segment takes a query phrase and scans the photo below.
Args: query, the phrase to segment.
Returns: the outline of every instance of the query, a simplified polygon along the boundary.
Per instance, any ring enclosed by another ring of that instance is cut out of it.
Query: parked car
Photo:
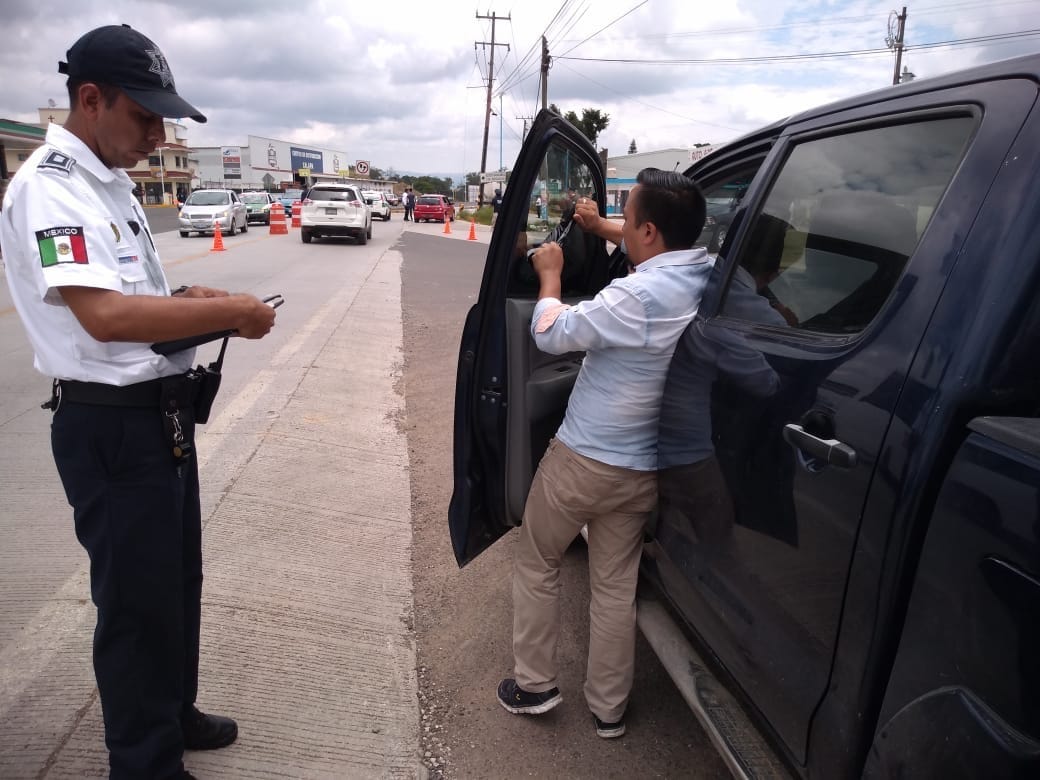
[[[704,229],[697,243],[706,247],[710,253],[717,253],[723,244],[734,216],[749,183],[749,177],[724,182],[713,189],[704,193],[706,201],[706,220]]]
[[[452,200],[444,195],[434,194],[422,195],[417,198],[414,210],[414,218],[415,222],[432,220],[440,222],[455,221],[455,209]]]
[[[270,210],[275,198],[269,192],[246,192],[241,195],[241,200],[245,206],[247,211],[247,221],[251,223],[255,222],[263,224],[270,224]]]
[[[215,223],[219,223],[221,232],[233,237],[239,229],[245,233],[248,229],[247,209],[233,190],[219,189],[200,189],[190,193],[178,215],[180,237],[188,237],[191,232],[196,232],[202,235],[215,233]]]
[[[292,214],[292,205],[296,202],[300,201],[304,193],[303,189],[287,189],[276,197],[282,203],[287,219],[291,218]]]
[[[377,216],[384,221],[389,221],[391,217],[391,213],[390,204],[386,197],[385,193],[376,191],[362,191],[361,193],[367,205],[372,209],[373,217]]]
[[[638,612],[640,626],[736,776],[826,778],[1040,778],[1040,679],[1037,662],[1040,599],[1040,346],[1040,126],[1040,56],[1033,55],[856,96],[784,119],[717,150],[685,171],[708,194],[746,183],[713,268],[711,282],[671,360],[659,423],[659,501],[644,550]],[[462,331],[455,403],[454,490],[449,509],[450,541],[462,566],[520,521],[534,469],[563,416],[583,356],[541,354],[529,334],[538,285],[519,246],[535,246],[539,236],[519,234],[529,202],[507,198],[491,241],[479,294]],[[536,119],[511,174],[510,188],[533,193],[545,171],[563,186],[577,179],[604,208],[605,175],[594,147],[561,117],[543,110]],[[584,301],[626,270],[622,256],[572,227],[564,243],[564,302]]]
[[[365,244],[372,236],[372,212],[356,186],[336,183],[323,183],[311,187],[302,202],[301,215],[301,241],[309,244],[313,238],[333,236],[349,236],[354,238],[358,244]]]

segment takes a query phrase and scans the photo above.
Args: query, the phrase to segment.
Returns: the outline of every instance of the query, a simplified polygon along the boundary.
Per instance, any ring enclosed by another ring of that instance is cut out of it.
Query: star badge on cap
[[[152,63],[149,68],[149,72],[157,74],[161,79],[163,87],[166,87],[173,83],[173,78],[172,73],[165,57],[160,50],[156,49],[147,49],[146,52],[152,59]]]

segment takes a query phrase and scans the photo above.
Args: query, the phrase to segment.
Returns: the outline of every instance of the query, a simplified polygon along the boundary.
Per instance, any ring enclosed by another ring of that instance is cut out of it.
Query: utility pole
[[[890,12],[889,23],[889,31],[886,40],[886,45],[890,48],[895,50],[896,56],[893,78],[893,85],[898,85],[900,82],[900,71],[901,59],[904,47],[904,39],[905,25],[907,17],[907,8],[903,6],[901,15],[896,16],[894,20],[898,22],[898,28],[893,35],[893,16],[895,11]]]
[[[488,19],[492,22],[490,42],[483,41],[474,43],[486,46],[490,44],[491,50],[489,65],[487,91],[485,119],[483,135],[482,155],[480,173],[485,174],[490,121],[494,67],[495,46],[505,46],[509,50],[508,44],[495,43],[495,26],[498,18],[505,18],[508,22],[512,16],[500,17],[494,12],[489,15],[476,14],[476,19]],[[482,182],[479,190],[478,201],[478,208],[483,205],[484,197],[484,187]]]
[[[528,121],[534,118],[531,117],[516,115],[515,116],[516,119],[521,119],[523,122],[523,126],[521,142],[523,143],[526,139],[528,128]]]
[[[541,76],[541,85],[542,109],[547,108],[547,77],[550,64],[550,60],[548,47],[546,38],[543,34],[542,39]]]

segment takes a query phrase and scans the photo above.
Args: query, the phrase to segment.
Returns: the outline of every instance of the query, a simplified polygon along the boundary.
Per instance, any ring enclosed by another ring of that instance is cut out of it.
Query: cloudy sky
[[[67,106],[64,82],[55,65],[79,34],[102,24],[128,23],[153,39],[167,55],[180,93],[210,117],[205,126],[186,120],[191,145],[244,145],[249,134],[345,150],[350,160],[363,159],[384,170],[445,175],[479,170],[490,54],[491,22],[475,16],[498,14],[495,47],[493,111],[486,169],[510,168],[518,151],[525,122],[538,111],[539,38],[545,33],[553,59],[547,97],[564,111],[597,108],[610,116],[610,125],[599,140],[613,155],[625,153],[634,139],[639,151],[723,142],[803,108],[892,84],[894,57],[885,44],[894,5],[868,0],[533,0],[518,3],[488,0],[478,8],[459,1],[387,0],[0,0],[4,32],[0,53],[0,118],[34,121],[49,99]],[[1040,50],[1040,0],[923,0],[909,7],[903,63],[919,78]],[[949,46],[932,44],[1030,32],[1034,34]],[[789,58],[838,52],[869,52],[852,56]]]

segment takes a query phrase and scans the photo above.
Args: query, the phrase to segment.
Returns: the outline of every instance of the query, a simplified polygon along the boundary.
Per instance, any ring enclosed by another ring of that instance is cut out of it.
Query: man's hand
[[[236,327],[238,336],[249,339],[260,339],[271,330],[274,324],[276,313],[274,308],[261,301],[254,296],[246,294],[239,294],[230,297],[242,306],[240,322]]]
[[[544,243],[533,252],[531,263],[539,277],[554,276],[558,279],[562,272],[564,265],[564,255],[561,247],[555,242]]]
[[[596,201],[584,198],[579,198],[575,206],[574,218],[576,223],[585,231],[595,233],[600,219]]]
[[[561,276],[564,265],[564,256],[561,248],[556,242],[548,242],[537,248],[531,257],[531,263],[540,281],[539,299],[547,297],[559,298],[561,294]]]
[[[578,199],[574,214],[574,221],[585,231],[616,244],[620,244],[622,233],[622,228],[620,224],[600,216],[596,200],[583,197]]]

